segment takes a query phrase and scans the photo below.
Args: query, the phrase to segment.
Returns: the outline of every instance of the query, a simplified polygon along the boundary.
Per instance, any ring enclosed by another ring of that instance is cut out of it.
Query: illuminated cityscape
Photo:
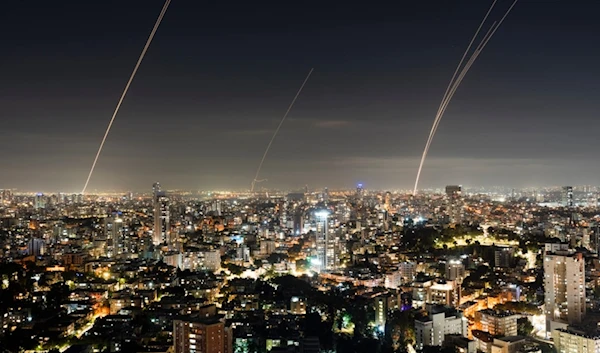
[[[508,347],[516,351],[544,351],[553,347],[598,346],[593,332],[600,317],[600,271],[598,257],[600,238],[597,200],[600,189],[586,186],[572,188],[572,197],[565,201],[563,187],[529,190],[486,191],[456,186],[418,194],[371,190],[364,186],[348,190],[307,190],[288,192],[187,192],[162,190],[156,182],[147,192],[96,195],[32,194],[1,190],[3,329],[6,346],[19,349],[10,341],[30,350],[57,349],[64,351],[84,346],[94,351],[126,351],[224,352],[338,350],[374,346],[391,351],[445,349],[491,352]],[[162,241],[155,242],[157,229]]]
[[[2,57],[0,88],[0,154],[3,162],[0,175],[0,353],[600,353],[600,166],[597,162],[598,63],[599,2],[509,0],[364,3],[189,2],[165,0],[66,2],[8,2],[0,13]]]

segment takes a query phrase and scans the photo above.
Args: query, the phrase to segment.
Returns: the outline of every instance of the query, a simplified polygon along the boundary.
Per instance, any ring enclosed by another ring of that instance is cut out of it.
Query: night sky
[[[259,186],[271,188],[323,187],[350,188],[359,181],[374,189],[412,188],[421,153],[443,93],[455,67],[491,1],[460,0],[378,2],[278,2],[173,0],[119,113],[88,190],[148,190],[156,179],[167,189],[216,189],[249,188],[261,155],[284,112],[311,67],[315,70],[274,143],[260,176],[269,180]],[[520,0],[466,77],[450,105],[434,140],[421,180],[421,187],[438,187],[455,183],[474,186],[504,185],[514,187],[572,184],[600,184],[599,148],[600,47],[598,47],[600,2],[589,0]],[[32,191],[79,191],[83,185],[99,143],[124,86],[162,6],[162,0],[20,1],[5,2],[0,13],[0,171],[0,187]],[[512,1],[499,0],[492,18],[497,20]]]

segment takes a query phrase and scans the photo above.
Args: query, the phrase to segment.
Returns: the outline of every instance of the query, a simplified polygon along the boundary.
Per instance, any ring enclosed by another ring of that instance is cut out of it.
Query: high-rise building
[[[35,196],[34,204],[34,208],[36,209],[40,209],[45,208],[46,204],[46,197],[41,193],[37,193]]]
[[[384,208],[386,212],[390,212],[391,208],[391,202],[392,204],[391,198],[391,194],[389,191],[385,193],[384,200]]]
[[[566,244],[546,244],[544,254],[544,277],[545,303],[547,330],[549,332],[556,327],[563,327],[567,324],[580,324],[586,311],[585,276],[585,262],[581,253],[577,253],[573,250],[567,248]]]
[[[402,284],[408,284],[414,281],[416,274],[416,263],[412,262],[401,262],[398,266],[400,273]]]
[[[375,326],[380,333],[384,332],[387,319],[388,303],[388,297],[384,295],[380,295],[375,298]]]
[[[153,243],[156,245],[169,242],[169,200],[161,189],[160,184],[157,182],[153,184],[153,196],[154,218]]]
[[[356,192],[356,196],[358,199],[362,199],[364,196],[364,187],[362,183],[358,183],[357,185]]]
[[[108,247],[108,253],[109,257],[116,256],[123,253],[124,249],[123,220],[115,214],[105,218],[104,223],[104,234],[107,241]]]
[[[572,207],[574,206],[573,195],[573,187],[571,186],[564,186],[562,192],[562,203],[564,207]]]
[[[513,266],[514,260],[514,248],[507,246],[496,246],[494,252],[494,266],[502,268],[509,268]]]
[[[317,220],[316,227],[316,233],[317,259],[316,266],[318,271],[324,270],[326,268],[327,260],[327,250],[328,226],[328,222],[329,212],[326,210],[316,211],[315,215]]]
[[[329,210],[320,210],[315,213],[316,221],[316,228],[317,262],[317,271],[328,271],[335,270],[338,266],[339,262],[338,245],[335,236],[332,235],[329,228]]]
[[[460,197],[462,193],[462,186],[458,185],[447,185],[445,188],[446,194],[449,199],[455,199]]]
[[[12,201],[13,197],[12,191],[8,189],[0,189],[0,202],[8,202]]]
[[[455,281],[456,280],[462,282],[462,281],[465,277],[465,267],[463,263],[459,260],[452,259],[447,262],[445,271],[446,273],[446,279],[451,281]]]
[[[571,327],[567,329],[557,329],[552,331],[552,337],[557,353],[595,353],[600,352],[600,333],[596,332],[590,333],[572,329]]]
[[[447,213],[451,223],[458,223],[462,222],[463,216],[463,202],[461,198],[462,192],[462,186],[458,185],[448,185],[445,189],[447,197]]]
[[[461,285],[458,280],[454,281],[449,281],[434,283],[427,287],[427,303],[438,305],[442,305],[450,307],[457,307],[460,305]]]
[[[272,254],[276,249],[276,242],[273,240],[265,239],[267,240],[261,240],[260,243],[260,254],[266,256]]]
[[[45,243],[43,239],[39,238],[31,238],[28,243],[27,246],[28,251],[28,255],[33,256],[39,256],[44,254],[45,247]]]
[[[216,316],[217,315],[206,315],[190,316],[178,319],[173,321],[173,327],[174,353],[232,353],[233,349],[231,328],[225,326],[223,320]]]
[[[236,249],[236,260],[243,262],[249,262],[250,260],[250,249],[247,245],[243,244],[240,244]]]

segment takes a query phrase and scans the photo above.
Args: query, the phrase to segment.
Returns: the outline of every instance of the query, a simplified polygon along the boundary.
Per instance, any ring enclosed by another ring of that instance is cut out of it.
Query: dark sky
[[[311,66],[316,69],[275,141],[261,173],[267,187],[351,187],[360,180],[370,188],[410,188],[414,181],[419,159],[440,100],[453,70],[491,1],[462,0],[374,2],[244,1],[212,2],[193,0],[173,0],[116,120],[88,190],[148,190],[155,179],[169,189],[249,188],[259,160],[275,128]],[[456,183],[475,186],[505,185],[514,187],[571,184],[600,184],[599,148],[600,46],[599,0],[520,0],[465,78],[440,125],[421,178],[423,188]],[[34,191],[78,191],[82,187],[111,114],[164,1],[158,0],[129,0],[47,1],[21,0],[4,3],[0,12],[0,160],[0,187]],[[498,19],[512,0],[500,0],[491,18]]]

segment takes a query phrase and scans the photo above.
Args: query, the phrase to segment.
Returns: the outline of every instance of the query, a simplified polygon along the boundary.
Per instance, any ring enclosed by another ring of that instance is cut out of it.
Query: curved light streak
[[[297,92],[288,108],[272,136],[270,141],[262,157],[257,170],[254,178],[251,184],[251,192],[254,192],[255,184],[261,182],[266,181],[266,179],[258,179],[261,170],[265,160],[272,145],[277,135],[288,115],[307,82],[315,68],[311,68],[308,74]]]
[[[444,113],[454,94],[465,76],[481,52],[499,27],[516,4],[518,0],[515,0],[498,23],[494,22],[463,68],[462,65],[466,56],[471,48],[473,43],[497,1],[493,2],[464,53],[452,77],[444,95],[434,121],[425,147],[421,158],[417,174],[413,191],[413,195],[417,195],[418,185],[423,166],[433,139]],[[460,75],[456,76],[460,69]]]
[[[141,63],[165,14],[170,4],[171,0],[166,0],[151,32],[141,53],[130,77],[119,100],[111,118],[93,162],[89,173],[81,193],[84,194],[87,188],[104,145],[111,128],[122,103],[134,78]]]

